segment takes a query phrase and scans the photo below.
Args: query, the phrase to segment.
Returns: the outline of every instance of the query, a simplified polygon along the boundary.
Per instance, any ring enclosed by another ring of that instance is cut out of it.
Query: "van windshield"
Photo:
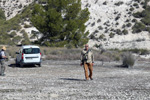
[[[40,53],[40,49],[38,48],[25,48],[27,49],[23,49],[23,53],[26,54],[35,54]]]

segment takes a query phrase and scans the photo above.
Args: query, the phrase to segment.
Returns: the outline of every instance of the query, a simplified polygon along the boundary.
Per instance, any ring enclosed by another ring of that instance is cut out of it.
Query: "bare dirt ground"
[[[1,75],[0,78],[0,100],[150,100],[150,64],[149,62],[137,62],[135,66],[132,68],[120,68],[115,66],[120,65],[120,63],[118,62],[105,62],[103,66],[102,66],[100,61],[96,61],[94,67],[94,74],[93,76],[94,80],[86,81],[84,79],[84,72],[83,67],[79,66],[80,61],[55,61],[51,60],[47,61],[43,61],[43,65],[42,67],[30,66],[26,66],[24,67],[25,68],[15,67],[13,60],[6,63],[9,65],[6,70],[6,76],[2,77]]]

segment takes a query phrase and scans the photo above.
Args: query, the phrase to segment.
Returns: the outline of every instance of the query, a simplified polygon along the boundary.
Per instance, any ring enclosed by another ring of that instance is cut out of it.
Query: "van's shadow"
[[[22,67],[18,66],[20,65],[13,64],[9,64],[8,67],[15,68],[30,68],[37,67],[34,65],[25,65]]]
[[[80,79],[70,78],[61,78],[59,79],[63,80],[76,81],[86,81],[84,79]]]

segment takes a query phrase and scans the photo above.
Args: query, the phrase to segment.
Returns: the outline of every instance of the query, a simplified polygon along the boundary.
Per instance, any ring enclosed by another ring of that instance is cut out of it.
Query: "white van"
[[[34,64],[40,65],[38,66],[41,67],[41,60],[42,62],[40,48],[38,46],[32,45],[24,45],[26,46],[22,46],[19,51],[20,52],[16,52],[17,56],[16,57],[16,65],[19,64],[21,68],[22,67],[25,65]]]

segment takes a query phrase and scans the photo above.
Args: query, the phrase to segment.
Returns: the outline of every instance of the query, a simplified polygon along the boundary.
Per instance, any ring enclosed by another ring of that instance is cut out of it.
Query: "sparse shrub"
[[[129,23],[125,26],[130,27],[131,27],[131,25],[133,24]]]
[[[99,31],[100,30],[103,30],[103,27],[102,26],[98,26]]]
[[[106,28],[105,33],[108,33],[109,29],[107,29]]]
[[[150,17],[146,17],[140,20],[142,21],[145,25],[150,25]]]
[[[136,3],[134,3],[133,6],[137,8],[139,8],[139,5]]]
[[[145,17],[149,15],[149,11],[145,10],[141,11],[143,12],[139,12],[133,13],[133,16],[137,18],[141,18]]]
[[[127,19],[126,22],[129,22],[131,20]]]
[[[107,5],[107,4],[106,0],[104,3],[103,1],[103,5]]]
[[[126,14],[131,15],[133,13],[130,11]]]
[[[12,32],[8,35],[10,35],[10,37],[15,37],[16,33],[17,32],[12,31],[14,32]]]
[[[71,49],[75,47],[71,44],[67,44],[65,47],[68,49]]]
[[[13,26],[12,29],[13,30],[17,30],[18,32],[21,28],[21,26],[20,25],[11,25]]]
[[[23,7],[21,3],[18,7],[20,9]]]
[[[132,22],[137,22],[137,20],[135,19],[133,19]]]
[[[122,35],[122,33],[120,29],[116,29],[116,34],[121,35]]]
[[[103,34],[102,33],[99,37],[99,39],[102,39],[100,40],[104,39],[105,35]]]
[[[123,50],[124,52],[129,51],[133,53],[139,54],[142,55],[150,54],[150,51],[146,49],[142,49],[134,48],[136,49]],[[141,40],[141,39],[140,38],[140,40]]]
[[[115,30],[113,28],[109,31],[113,31],[114,33]]]
[[[95,5],[98,1],[99,0],[96,0],[95,3]]]
[[[22,40],[21,44],[24,45],[29,45],[30,43],[30,41],[26,40]]]
[[[140,39],[135,40],[138,42],[145,41],[144,37],[143,39],[138,38]]]
[[[128,34],[128,30],[125,29],[121,32],[125,35],[127,35]]]
[[[89,37],[91,38],[89,39],[95,39],[95,37],[92,33]]]
[[[146,29],[144,28],[146,28],[144,24],[140,22],[136,22],[134,26],[132,27],[133,33],[138,33],[144,30]]]
[[[116,22],[120,17],[119,14],[115,19]]]
[[[146,27],[145,31],[148,31],[150,34],[150,27]]]
[[[115,56],[114,59],[116,61],[120,61],[120,56]]]
[[[127,26],[124,24],[123,23],[122,28],[125,28]]]
[[[17,43],[20,42],[22,38],[23,37],[17,36],[13,38],[12,40],[15,44],[19,44]]]
[[[130,11],[133,11],[135,9],[132,7],[131,6]]]
[[[118,1],[120,2],[114,4],[117,6],[119,6],[123,4],[123,2],[122,1]]]
[[[131,53],[127,52],[123,54],[123,61],[122,59],[123,66],[129,68],[134,66],[135,62],[135,58]]]
[[[119,25],[118,21],[116,24],[117,25]]]
[[[20,31],[20,33],[25,34],[26,33],[24,29]]]
[[[101,19],[99,19],[98,18],[97,23],[101,22]]]
[[[146,49],[140,49],[140,53],[141,51],[140,55],[145,55],[150,54],[150,51]]]
[[[140,3],[141,0],[132,0],[139,3]]]
[[[104,25],[109,26],[110,26],[109,23],[111,22],[107,21],[104,23]]]
[[[24,27],[25,28],[29,28],[33,26],[25,24]]]
[[[95,34],[99,32],[100,31],[96,30],[92,33]]]
[[[142,12],[135,12],[137,13],[133,13],[133,16],[137,18],[140,18],[144,16],[140,13]]]
[[[94,21],[91,25],[92,28],[95,24],[95,23]]]
[[[95,43],[94,47],[99,48],[100,48],[100,45],[96,44]]]
[[[111,32],[109,35],[111,39],[112,38],[113,38],[115,34]]]

